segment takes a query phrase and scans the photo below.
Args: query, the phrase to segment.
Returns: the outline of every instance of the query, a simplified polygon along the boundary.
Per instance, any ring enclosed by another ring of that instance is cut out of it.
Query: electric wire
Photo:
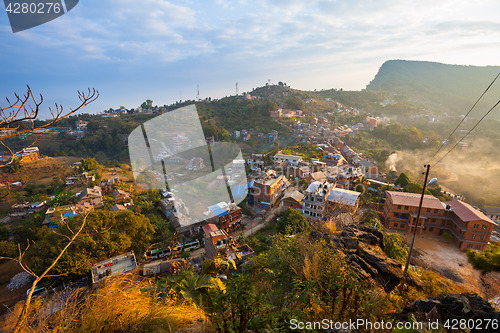
[[[438,149],[430,159],[428,164],[431,164],[430,163],[443,147],[445,143],[449,141],[452,136],[457,130],[467,117],[473,110],[478,103],[491,87],[495,82],[500,75],[500,73],[497,74],[497,75],[477,100],[455,128],[444,142]]]
[[[488,114],[500,104],[500,99],[496,104],[487,111],[483,116],[467,133],[458,141],[456,143],[452,148],[435,163],[434,166],[438,164],[463,140],[477,127]]]

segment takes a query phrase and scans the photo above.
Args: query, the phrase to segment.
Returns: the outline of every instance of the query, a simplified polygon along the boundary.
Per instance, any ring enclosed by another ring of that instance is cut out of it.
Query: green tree
[[[210,306],[206,306],[206,311],[216,328],[220,332],[236,332],[241,333],[248,332],[251,322],[257,315],[261,313],[260,300],[253,288],[254,280],[247,274],[241,274],[230,279],[226,284],[225,289],[212,289],[210,294],[211,298]]]
[[[100,165],[95,158],[85,158],[80,161],[81,162],[81,166],[80,167],[82,171],[91,171],[97,169]]]
[[[290,96],[292,97],[288,97],[285,101],[285,104],[287,108],[295,110],[299,110],[304,108],[304,103],[300,98],[295,96]]]
[[[151,109],[153,105],[153,101],[149,99],[146,100],[146,101],[141,104],[141,108],[144,109]]]
[[[410,183],[410,179],[406,173],[401,173],[398,177],[394,183],[397,186],[405,187],[406,186]]]
[[[390,258],[395,259],[399,261],[404,265],[408,255],[408,247],[404,241],[401,235],[394,233],[384,233],[384,251]]]
[[[309,223],[305,217],[298,211],[291,208],[287,208],[287,210],[282,213],[279,218],[277,222],[277,228],[278,232],[285,234],[294,234],[298,232],[302,232],[309,231],[310,227]]]
[[[72,245],[61,257],[58,263],[53,268],[53,274],[63,274],[59,279],[63,279],[84,274],[91,268],[93,262],[131,250],[139,257],[149,246],[154,229],[149,220],[143,215],[127,211],[112,212],[108,211],[93,211],[88,216],[82,232]],[[28,265],[34,272],[41,272],[60,254],[67,238],[72,234],[72,230],[77,230],[83,222],[83,216],[76,216],[59,225],[56,232],[46,227],[39,228],[35,236],[37,240],[29,249],[27,256]]]
[[[10,241],[4,240],[0,240],[0,257],[11,258],[18,256],[18,249],[15,243]],[[4,260],[2,259],[1,261],[0,259],[0,263]]]
[[[19,172],[22,168],[22,165],[19,159],[14,159],[10,164],[5,167],[6,171],[10,173],[15,173]]]
[[[480,270],[483,274],[489,272],[500,272],[500,242],[496,242],[492,241],[485,249],[482,253],[470,249],[467,253],[468,260],[476,270]]]

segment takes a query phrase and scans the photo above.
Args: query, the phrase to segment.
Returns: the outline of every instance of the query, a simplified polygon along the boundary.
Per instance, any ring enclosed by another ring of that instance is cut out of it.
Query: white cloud
[[[193,0],[108,0],[84,0],[68,14],[45,25],[13,35],[6,29],[7,17],[0,15],[0,59],[6,68],[20,67],[36,75],[43,67],[45,72],[71,61],[75,68],[95,68],[96,75],[114,76],[118,72],[135,74],[143,72],[163,73],[196,81],[203,77],[225,80],[242,80],[246,74],[252,82],[263,82],[273,75],[290,84],[294,83],[303,87],[321,88],[322,84],[353,89],[364,88],[384,61],[396,58],[482,65],[499,63],[500,47],[492,41],[500,40],[500,27],[497,16],[500,11],[500,2],[491,0],[478,2],[464,1],[356,0],[334,1],[308,0],[252,0],[215,0],[210,2]]]

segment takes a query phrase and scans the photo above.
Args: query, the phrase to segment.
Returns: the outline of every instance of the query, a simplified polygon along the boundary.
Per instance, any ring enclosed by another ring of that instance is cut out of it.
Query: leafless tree
[[[325,215],[332,221],[333,221],[341,228],[348,225],[359,225],[361,215],[362,215],[361,211],[357,205],[353,205],[347,201],[339,200],[339,202],[328,202],[325,209],[326,213]]]
[[[22,252],[20,245],[18,245],[19,255],[17,258],[0,257],[0,260],[4,260],[4,259],[17,261],[23,270],[35,278],[32,285],[17,321],[13,332],[17,333],[21,331],[25,323],[28,316],[29,309],[33,294],[37,285],[43,278],[59,276],[61,275],[50,275],[49,272],[58,262],[69,247],[75,241],[82,231],[86,223],[86,220],[90,212],[86,214],[80,227],[77,231],[74,232],[68,227],[71,232],[71,237],[57,233],[60,235],[68,239],[68,242],[51,264],[45,270],[42,274],[38,275],[31,269],[28,266],[24,261],[25,254],[29,248],[29,242],[26,249]]]
[[[12,163],[16,154],[23,152],[25,148],[32,146],[37,140],[37,138],[28,146],[21,150],[17,151],[13,151],[5,144],[4,140],[32,132],[40,129],[47,128],[59,121],[78,111],[89,104],[98,99],[99,95],[97,90],[89,88],[87,92],[78,91],[78,96],[81,103],[75,108],[65,112],[62,105],[55,103],[55,109],[49,107],[49,111],[52,119],[43,125],[35,126],[34,121],[39,117],[40,107],[43,102],[43,95],[38,100],[29,86],[27,86],[27,91],[25,95],[21,96],[15,93],[13,102],[8,98],[6,98],[7,103],[6,107],[0,107],[0,129],[11,129],[16,131],[11,133],[8,132],[0,133],[0,144],[7,149],[11,156],[7,162],[0,164],[0,167],[4,167]],[[30,122],[29,128],[17,131],[20,127],[20,123],[25,121]]]
[[[63,119],[78,111],[99,98],[99,92],[95,89],[88,89],[86,92],[78,91],[78,97],[81,103],[75,108],[65,111],[62,105],[56,103],[54,108],[49,107],[51,118],[44,125],[35,126],[35,120],[37,120],[40,114],[40,108],[43,101],[43,95],[37,98],[29,86],[27,86],[27,93],[21,96],[15,93],[13,99],[6,98],[7,103],[5,107],[0,106],[0,145],[7,154],[7,159],[0,163],[0,168],[5,167],[13,163],[17,155],[23,152],[28,148],[33,146],[39,139],[36,135],[33,141],[21,149],[11,149],[5,140],[18,136],[25,135],[41,129],[48,128]],[[0,197],[1,199],[10,193],[10,188],[9,184],[3,184],[6,189]],[[28,127],[21,127],[21,123],[27,123]]]

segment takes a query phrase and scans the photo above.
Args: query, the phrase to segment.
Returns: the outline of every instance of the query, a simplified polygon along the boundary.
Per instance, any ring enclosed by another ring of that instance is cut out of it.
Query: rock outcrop
[[[312,231],[310,237],[317,239],[321,238],[333,242],[337,248],[341,249],[346,254],[346,258],[349,262],[352,270],[356,273],[361,281],[368,286],[379,286],[388,292],[394,289],[400,282],[403,276],[403,269],[402,265],[399,261],[390,258],[383,253],[384,246],[383,233],[374,228],[350,226],[346,226],[342,231],[339,236],[335,237],[331,235],[318,233],[317,231]],[[422,282],[412,277],[408,277],[408,283],[415,286],[420,286]]]
[[[454,322],[465,320],[466,325],[470,325],[469,327],[471,332],[498,332],[498,326],[491,324],[492,322],[500,323],[500,312],[496,312],[494,308],[486,300],[475,294],[464,293],[437,297],[432,297],[428,299],[420,299],[411,304],[410,306],[406,307],[400,312],[392,314],[393,319],[400,321],[407,321],[412,314],[418,322],[435,322],[437,319],[442,326],[448,322],[451,327]],[[486,319],[490,320],[490,325],[486,328]],[[482,327],[476,326],[482,323]]]

